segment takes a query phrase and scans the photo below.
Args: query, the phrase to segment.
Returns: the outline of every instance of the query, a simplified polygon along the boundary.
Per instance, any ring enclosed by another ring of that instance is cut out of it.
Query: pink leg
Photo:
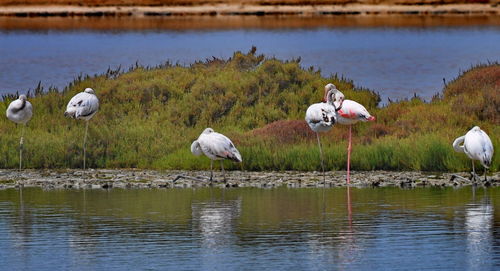
[[[352,125],[349,125],[349,135],[348,150],[347,167],[347,184],[350,184],[350,163],[351,147],[352,147],[351,143],[352,133],[351,128],[352,130]]]
[[[350,188],[351,187],[347,186],[347,207],[348,215],[349,229],[352,230],[352,209],[350,193]]]

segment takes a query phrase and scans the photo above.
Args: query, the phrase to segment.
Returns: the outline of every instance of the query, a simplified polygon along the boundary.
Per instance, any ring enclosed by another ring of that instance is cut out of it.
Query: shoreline
[[[500,26],[500,16],[476,15],[460,15],[392,15],[362,16],[353,15],[337,16],[218,16],[159,16],[137,17],[110,16],[102,17],[30,17],[0,16],[0,31],[15,31],[19,30],[38,31],[54,30],[61,31],[87,30],[94,31],[134,31],[168,30],[173,31],[227,29],[295,29],[334,28],[351,28],[355,27],[364,28],[391,27],[421,28],[430,27],[455,27]]]
[[[335,5],[252,5],[230,4],[205,4],[207,5],[179,6],[79,6],[50,5],[0,6],[0,16],[29,17],[62,17],[81,16],[90,17],[119,16],[134,17],[177,16],[266,16],[286,15],[291,16],[332,16],[345,15],[369,16],[386,15],[443,15],[456,14],[465,16],[472,15],[500,15],[500,6],[489,4],[458,4],[436,5],[377,5],[357,4]]]
[[[165,171],[130,169],[93,169],[86,171],[69,169],[63,170],[25,170],[21,172],[3,169],[0,173],[0,190],[24,187],[37,187],[45,189],[104,189],[119,188],[123,189],[186,188],[210,187],[208,179],[210,171],[194,171],[172,170]],[[421,187],[458,187],[469,186],[474,183],[461,178],[454,178],[452,173],[439,173],[404,171],[353,171],[351,175],[351,187],[365,188],[386,187],[416,188]],[[265,188],[287,187],[289,188],[324,187],[321,172],[301,172],[295,171],[273,172],[226,171],[227,183],[222,183],[222,176],[220,171],[214,171],[213,187],[226,188],[248,187]],[[326,187],[345,187],[345,171],[326,172]],[[500,171],[488,176],[488,182],[484,183],[481,181],[477,186],[489,186],[496,187],[500,186]],[[456,174],[468,179],[469,173],[461,172]]]

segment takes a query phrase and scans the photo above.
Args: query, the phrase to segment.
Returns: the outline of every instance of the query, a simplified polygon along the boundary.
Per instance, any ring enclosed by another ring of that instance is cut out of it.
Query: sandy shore
[[[40,187],[46,189],[98,189],[121,188],[187,188],[206,187],[211,184],[208,180],[209,172],[205,171],[168,171],[109,169],[100,169],[84,171],[78,170],[27,170],[20,172],[13,170],[0,170],[0,189],[4,189],[20,187]],[[456,187],[472,185],[472,182],[465,179],[453,177],[451,173],[434,174],[422,172],[404,172],[371,171],[367,172],[352,172],[351,186],[358,187],[381,187],[392,186],[405,188],[426,187]],[[260,172],[232,171],[227,173],[227,184],[222,181],[220,172],[215,172],[215,176],[213,186],[220,187],[247,187],[270,188],[283,186],[292,188],[309,187],[323,187],[324,185],[320,172]],[[345,186],[345,171],[327,172],[326,187],[338,187]],[[500,186],[500,172],[489,176],[486,183],[481,182],[477,185],[492,186]],[[460,176],[469,177],[468,173],[459,173]]]
[[[95,7],[81,6],[6,6],[0,7],[0,16],[8,16],[31,17],[41,16],[45,17],[50,16],[132,16],[136,17],[153,16],[174,16],[197,15],[217,16],[246,15],[293,15],[306,16],[329,15],[371,15],[404,14],[427,14],[432,15],[455,14],[483,14],[496,15],[500,14],[500,9],[497,5],[485,4],[460,4],[438,5],[374,5],[358,4],[336,5],[251,5],[229,4],[214,4],[212,5],[176,6],[102,6]]]

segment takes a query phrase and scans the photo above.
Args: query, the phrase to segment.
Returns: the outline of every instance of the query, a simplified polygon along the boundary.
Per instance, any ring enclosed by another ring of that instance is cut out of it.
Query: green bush
[[[185,66],[167,64],[157,67],[134,67],[125,72],[109,70],[104,74],[95,76],[79,76],[61,92],[53,88],[46,91],[39,84],[30,97],[34,110],[34,117],[28,124],[25,137],[25,166],[31,168],[77,168],[82,166],[82,150],[84,122],[65,118],[63,113],[70,98],[87,87],[92,87],[100,100],[100,110],[90,122],[87,152],[87,162],[90,167],[103,168],[207,169],[211,164],[206,157],[195,157],[190,152],[190,145],[206,127],[211,127],[231,138],[242,154],[244,161],[241,165],[226,161],[224,166],[229,169],[264,170],[321,170],[316,139],[303,120],[308,105],[321,101],[325,84],[332,82],[349,98],[364,104],[371,113],[378,117],[375,123],[359,123],[353,126],[352,170],[372,170],[376,169],[445,171],[466,170],[471,166],[464,154],[455,153],[451,146],[453,139],[464,134],[475,124],[487,131],[498,147],[499,121],[498,91],[500,66],[495,63],[471,69],[449,84],[441,97],[436,97],[429,103],[417,98],[392,103],[383,107],[377,107],[380,99],[377,94],[369,90],[355,87],[353,82],[335,75],[325,78],[318,70],[302,68],[298,60],[284,61],[259,55],[252,49],[248,54],[237,52],[229,59],[212,59]],[[330,132],[322,134],[326,165],[329,170],[338,170],[346,168],[347,127],[337,125]],[[14,168],[18,167],[18,146],[21,129],[5,118],[0,118],[0,168]],[[7,106],[15,97],[8,95],[0,103],[0,111],[5,112]],[[497,150],[491,170],[498,170],[499,152]]]

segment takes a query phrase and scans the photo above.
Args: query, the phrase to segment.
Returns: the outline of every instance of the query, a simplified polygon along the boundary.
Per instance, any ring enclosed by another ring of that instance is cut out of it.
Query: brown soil
[[[151,2],[137,2],[105,1],[98,5],[84,2],[77,5],[75,1],[59,0],[47,2],[43,1],[23,1],[0,0],[0,16],[33,17],[72,17],[79,16],[92,17],[115,16],[139,17],[150,16],[172,16],[207,15],[211,17],[218,16],[251,16],[276,15],[311,16],[340,15],[435,15],[455,14],[464,15],[500,15],[500,7],[495,3],[472,3],[468,0],[464,3],[460,1],[444,2],[438,5],[430,4],[434,2],[418,2],[392,3],[391,0],[374,4],[367,2],[358,2],[354,3],[348,2],[333,5],[325,3],[310,5],[305,4],[297,5],[288,3],[303,3],[292,1],[285,1],[280,4],[269,3],[265,4],[258,1],[227,2],[208,1],[210,2],[192,1],[187,4],[179,3],[172,5],[155,4]]]
[[[499,0],[0,0],[0,6],[41,5],[64,5],[87,6],[191,6],[219,4],[242,5],[291,5],[295,6],[300,5],[334,5],[357,4],[361,4],[378,5],[382,4],[399,5],[432,5],[455,4],[498,4]]]

